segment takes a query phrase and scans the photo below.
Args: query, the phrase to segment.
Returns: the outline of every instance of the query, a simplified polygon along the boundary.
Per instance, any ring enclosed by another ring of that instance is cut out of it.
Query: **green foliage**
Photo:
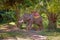
[[[6,12],[7,11],[2,11],[2,13],[0,13],[0,14],[2,17],[3,18],[1,23],[9,22],[14,21],[16,21],[15,14],[15,12],[14,11],[10,11]]]
[[[43,24],[44,28],[47,28],[48,24],[48,19],[46,14],[44,13],[41,15],[43,20]]]
[[[9,9],[10,11],[9,12],[5,12],[5,14],[2,14],[2,15],[4,19],[4,21],[16,21],[15,10],[17,6],[19,9],[20,14],[19,15],[21,16],[25,13],[31,13],[31,11],[35,10],[39,12],[41,15],[43,19],[43,23],[45,27],[46,26],[48,25],[48,20],[47,15],[44,14],[46,13],[50,14],[48,12],[52,13],[50,12],[55,13],[59,15],[60,15],[60,0],[0,0],[0,10],[4,10],[5,8],[5,10]],[[6,5],[6,3],[7,3],[7,4]],[[9,4],[9,5],[8,6],[8,4]]]
[[[60,0],[52,0],[49,2],[46,1],[47,5],[47,8],[49,12],[55,13],[59,13],[60,11]]]

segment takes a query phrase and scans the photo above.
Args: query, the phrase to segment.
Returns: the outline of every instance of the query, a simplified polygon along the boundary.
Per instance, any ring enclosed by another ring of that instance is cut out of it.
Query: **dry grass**
[[[49,30],[40,31],[38,34],[42,35],[47,36],[47,40],[60,40],[60,29],[59,28],[55,31],[47,31]],[[23,40],[21,39],[25,40],[30,40],[30,37],[27,36],[29,35],[24,33],[18,32],[20,33],[14,32],[9,32],[5,33],[0,33],[0,38],[4,38],[11,37],[16,37],[16,36],[21,38],[17,38],[18,39],[22,38],[20,39]],[[27,37],[28,37],[28,38],[27,39]]]

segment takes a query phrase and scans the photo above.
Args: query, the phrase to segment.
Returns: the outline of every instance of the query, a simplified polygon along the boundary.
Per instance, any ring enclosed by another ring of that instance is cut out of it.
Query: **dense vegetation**
[[[20,18],[24,13],[27,13],[30,14],[32,11],[36,11],[39,12],[40,15],[41,15],[43,20],[42,22],[43,22],[44,30],[43,30],[39,32],[40,35],[43,35],[48,37],[48,40],[60,40],[59,36],[60,37],[60,0],[0,0],[0,32],[1,32],[1,27],[4,27],[5,26],[5,24],[8,24],[9,27],[11,27],[12,24],[12,28],[14,30],[13,27],[17,26],[19,28],[20,27],[21,29],[26,28],[26,25],[24,23],[22,24],[22,28],[18,22],[18,21]],[[16,32],[14,31],[14,32],[4,32],[4,33],[0,33],[0,38],[6,38],[6,37],[16,37],[16,36],[22,36],[22,37],[26,37],[27,35],[25,35],[24,33],[21,33],[21,32]],[[34,24],[32,26],[34,26],[34,28],[36,28],[36,29],[38,28],[37,25]],[[49,31],[48,30],[51,30],[51,32]],[[47,30],[47,29],[49,29]],[[53,38],[53,39],[52,39]],[[59,38],[59,39],[58,39]]]
[[[21,16],[25,13],[31,13],[32,10],[35,10],[39,12],[43,19],[43,23],[45,27],[46,26],[45,28],[52,29],[56,29],[57,27],[57,23],[59,23],[60,23],[60,15],[59,17],[60,13],[60,0],[0,0],[0,23],[5,23],[3,22],[8,23],[12,21],[13,21],[17,23],[17,27],[19,25],[18,22],[18,21],[20,17]],[[59,24],[59,25],[60,25],[60,24]]]

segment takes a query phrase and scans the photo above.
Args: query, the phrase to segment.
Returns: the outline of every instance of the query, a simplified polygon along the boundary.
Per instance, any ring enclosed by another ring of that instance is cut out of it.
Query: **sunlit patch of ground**
[[[60,36],[48,36],[48,39],[46,40],[60,40]]]
[[[33,40],[29,38],[25,38],[17,37],[16,38],[12,38],[2,39],[5,40]]]

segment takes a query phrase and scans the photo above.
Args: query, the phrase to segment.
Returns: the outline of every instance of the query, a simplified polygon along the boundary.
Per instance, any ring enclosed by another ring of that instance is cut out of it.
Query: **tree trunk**
[[[51,22],[51,20],[49,20],[48,29],[51,30],[56,30],[57,26],[56,22],[52,23],[54,22]]]
[[[16,8],[16,26],[19,27],[20,27],[20,23],[18,22],[20,18],[20,15],[19,10],[20,9]]]
[[[57,15],[53,13],[49,13],[48,16],[49,23],[48,26],[48,30],[56,30],[57,26],[57,22],[56,24],[57,20]]]

